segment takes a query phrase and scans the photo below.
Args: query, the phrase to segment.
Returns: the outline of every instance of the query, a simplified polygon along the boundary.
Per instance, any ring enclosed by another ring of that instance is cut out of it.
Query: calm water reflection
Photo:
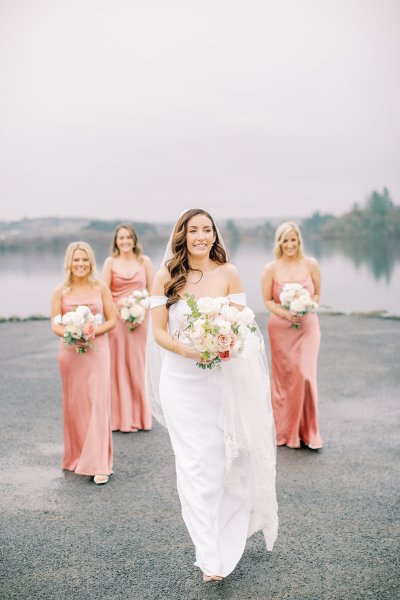
[[[346,312],[380,310],[386,310],[390,313],[400,314],[400,246],[389,242],[377,240],[373,243],[358,239],[342,241],[323,242],[312,240],[306,241],[307,254],[313,255],[319,260],[322,273],[322,308]],[[54,287],[62,278],[63,253],[43,251],[0,253],[0,315],[6,317],[11,315],[26,316],[33,314],[49,314],[50,297]],[[249,305],[256,311],[264,311],[259,284],[260,274],[264,264],[272,258],[272,243],[242,243],[232,248],[231,255],[233,262],[238,266],[247,292]],[[158,267],[164,250],[164,246],[144,248],[152,259],[154,265]],[[108,247],[98,246],[96,252],[99,268],[107,255]]]

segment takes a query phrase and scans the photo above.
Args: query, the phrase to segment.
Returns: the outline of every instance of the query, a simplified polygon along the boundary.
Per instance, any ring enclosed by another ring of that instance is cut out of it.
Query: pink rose
[[[87,340],[94,339],[95,329],[93,322],[89,324],[84,326],[82,330],[83,337]]]
[[[217,343],[218,351],[224,353],[225,351],[229,351],[229,350],[232,346],[232,337],[231,335],[219,334],[217,338]]]

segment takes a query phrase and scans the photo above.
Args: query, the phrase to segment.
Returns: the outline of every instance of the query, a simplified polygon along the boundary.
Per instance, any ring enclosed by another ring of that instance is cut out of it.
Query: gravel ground
[[[85,600],[116,599],[149,600],[394,600],[400,596],[398,575],[399,537],[398,483],[399,479],[398,440],[400,376],[398,366],[400,322],[341,316],[321,316],[322,344],[319,365],[320,419],[325,445],[322,451],[279,449],[277,479],[280,524],[279,537],[272,553],[266,552],[261,534],[253,535],[235,572],[221,583],[202,584],[200,571],[193,566],[194,550],[181,518],[175,483],[173,456],[166,431],[156,424],[152,431],[127,434],[114,433],[114,474],[107,486],[96,487],[89,478],[61,471],[62,441],[61,387],[56,358],[58,341],[50,332],[48,322],[0,323],[1,392],[0,423],[1,531],[0,596],[2,600],[45,599]],[[265,331],[265,315],[258,317],[259,324]]]

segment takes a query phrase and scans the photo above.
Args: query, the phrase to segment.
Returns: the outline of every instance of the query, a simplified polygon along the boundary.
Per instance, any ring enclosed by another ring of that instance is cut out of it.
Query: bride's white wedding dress
[[[275,437],[270,399],[269,380],[266,368],[264,344],[257,338],[255,346],[244,356],[222,363],[221,368],[199,369],[194,361],[171,352],[165,352],[161,368],[159,391],[162,408],[176,459],[177,486],[182,508],[182,515],[196,550],[196,564],[205,574],[226,576],[231,573],[242,556],[248,536],[259,529],[263,530],[268,550],[272,549],[277,533],[278,522],[275,492]],[[174,334],[185,315],[190,312],[185,300],[180,300],[169,309],[169,333]],[[152,296],[152,308],[165,304],[166,298],[162,296]],[[238,304],[245,304],[245,294],[236,294],[229,299]]]

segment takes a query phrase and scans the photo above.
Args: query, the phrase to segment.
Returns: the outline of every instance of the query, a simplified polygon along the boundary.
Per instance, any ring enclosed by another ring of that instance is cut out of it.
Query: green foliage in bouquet
[[[218,355],[211,362],[210,360],[212,355],[208,350],[202,352],[202,356],[204,363],[197,362],[195,365],[203,369],[212,369],[217,366],[221,364],[221,360]],[[196,299],[193,294],[185,293],[184,295],[191,312],[190,316],[194,319],[200,318],[203,315],[199,312]],[[212,326],[205,314],[205,320],[204,329],[206,333],[210,333],[215,334],[219,331],[217,328]],[[191,324],[187,327],[190,328]]]
[[[88,342],[88,346],[83,347],[77,346],[76,345],[77,339],[72,336],[71,332],[66,332],[64,335],[64,339],[65,343],[69,346],[74,346],[75,344],[75,351],[80,354],[84,354],[88,351],[89,347],[93,347],[93,344],[90,342]]]

